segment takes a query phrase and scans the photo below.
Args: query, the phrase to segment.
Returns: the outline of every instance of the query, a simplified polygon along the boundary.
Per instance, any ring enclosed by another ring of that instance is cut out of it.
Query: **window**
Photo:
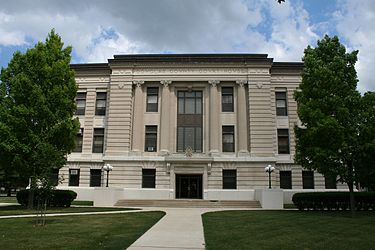
[[[335,176],[325,176],[325,188],[328,189],[337,189],[337,185],[336,178]]]
[[[148,87],[147,90],[147,101],[146,112],[158,112],[158,94],[159,88],[157,87]]]
[[[52,169],[50,176],[50,182],[52,186],[57,186],[59,183],[59,169]]]
[[[90,187],[100,187],[101,185],[102,170],[100,169],[90,169]]]
[[[185,151],[187,147],[191,147],[191,149],[195,152],[202,152],[202,131],[201,127],[184,127],[180,126],[179,128],[178,126],[177,137],[177,151],[179,152],[183,152]]]
[[[76,136],[75,143],[75,149],[74,147],[73,152],[82,152],[83,138],[83,134],[84,130],[85,129],[81,128],[80,129]]]
[[[156,169],[142,169],[142,188],[155,188],[155,181]]]
[[[279,129],[277,130],[278,138],[278,153],[281,154],[288,154],[290,153],[289,142],[289,133],[288,129]]]
[[[280,171],[280,188],[285,189],[292,189],[292,184],[291,171]]]
[[[194,152],[202,152],[202,91],[178,91],[178,105],[177,128],[177,152],[184,152],[187,147],[191,147]]]
[[[302,172],[303,189],[314,189],[314,172],[312,171],[302,171]]]
[[[157,150],[157,126],[146,126],[145,131],[145,152],[156,152]]]
[[[79,184],[80,170],[78,169],[69,169],[69,186],[79,186]]]
[[[275,93],[276,97],[276,115],[279,116],[287,116],[287,105],[286,92],[277,92]]]
[[[235,152],[234,137],[234,126],[223,126],[222,129],[222,151],[225,152]]]
[[[97,115],[104,116],[106,113],[106,103],[107,93],[103,92],[98,92],[96,98],[96,106],[95,115]]]
[[[103,153],[104,139],[104,128],[94,128],[93,143],[93,147],[92,152],[95,153]]]
[[[237,187],[237,170],[223,170],[222,175],[223,173],[223,189],[236,189]]]
[[[85,114],[86,98],[86,93],[77,93],[76,100],[76,105],[77,107],[75,113],[77,115],[83,115]]]
[[[223,87],[221,88],[222,92],[222,112],[232,112],[234,111],[233,98],[233,87]]]

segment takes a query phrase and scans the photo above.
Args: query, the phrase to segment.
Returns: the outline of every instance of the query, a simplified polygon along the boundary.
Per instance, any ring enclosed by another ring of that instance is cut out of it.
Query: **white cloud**
[[[359,50],[358,61],[356,66],[359,79],[359,89],[362,93],[368,90],[375,91],[375,83],[373,79],[373,72],[375,72],[375,30],[373,26],[375,22],[375,1],[371,0],[362,0],[354,1],[346,0],[345,2],[341,2],[341,7],[334,15],[334,19],[336,22],[336,28],[341,37],[345,38],[348,43],[347,46],[352,50]]]

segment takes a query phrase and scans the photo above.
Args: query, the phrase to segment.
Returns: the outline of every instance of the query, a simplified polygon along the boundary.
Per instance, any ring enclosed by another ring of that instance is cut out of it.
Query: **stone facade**
[[[116,55],[106,63],[72,65],[76,75],[79,92],[85,94],[84,105],[84,115],[77,115],[80,121],[82,130],[82,148],[69,155],[67,165],[58,172],[63,181],[60,186],[76,186],[71,188],[77,190],[89,190],[95,186],[105,186],[107,173],[99,170],[107,163],[113,166],[109,179],[109,187],[123,188],[123,199],[157,199],[198,198],[214,200],[243,200],[254,199],[255,189],[268,188],[268,174],[263,169],[270,164],[277,169],[271,174],[272,187],[279,188],[289,182],[291,190],[298,190],[303,188],[302,168],[294,163],[295,145],[293,126],[298,125],[297,106],[292,95],[301,81],[302,63],[277,62],[263,54],[233,54],[151,55]],[[312,180],[314,189],[325,189],[325,178],[318,173],[314,173]],[[98,93],[106,93],[105,106],[105,115],[95,112],[104,106],[98,102]],[[104,131],[104,137],[97,142],[92,138]],[[94,153],[94,143],[99,150],[103,140],[102,152]],[[284,109],[286,113],[281,115],[277,113],[277,108]],[[280,171],[289,171],[286,176],[281,176]],[[224,105],[228,105],[230,111],[223,111]],[[154,129],[148,138],[147,129]],[[283,140],[277,133],[285,132]],[[197,124],[198,129],[192,130],[192,124]],[[186,111],[194,106],[195,112]],[[149,112],[148,105],[155,110]],[[190,131],[195,131],[192,139]],[[94,177],[94,169],[99,176]],[[275,94],[280,92],[281,99]],[[179,108],[185,105],[185,111]],[[196,99],[189,98],[194,94]]]

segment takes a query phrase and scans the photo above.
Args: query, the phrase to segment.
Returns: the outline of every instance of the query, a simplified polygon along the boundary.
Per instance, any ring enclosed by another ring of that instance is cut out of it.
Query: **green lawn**
[[[207,250],[213,249],[217,250],[224,249],[323,249],[327,250],[330,249],[374,249],[375,243],[375,211],[362,212],[358,212],[356,218],[350,218],[350,212],[315,212],[311,211],[307,212],[293,211],[225,211],[202,214]]]
[[[71,207],[67,208],[55,207],[48,207],[46,211],[46,213],[68,213],[87,212],[91,212],[112,211],[117,211],[130,210],[134,210],[132,209],[124,208],[102,207]],[[11,215],[31,214],[35,214],[39,212],[35,210],[30,210],[23,207],[19,205],[11,205],[9,206],[0,206],[0,216]]]
[[[108,215],[95,215],[60,217],[46,217],[46,227],[35,226],[35,220],[32,218],[0,219],[0,241],[1,249],[103,249],[125,249],[129,246],[153,225],[166,214],[163,212],[141,212],[139,213]]]

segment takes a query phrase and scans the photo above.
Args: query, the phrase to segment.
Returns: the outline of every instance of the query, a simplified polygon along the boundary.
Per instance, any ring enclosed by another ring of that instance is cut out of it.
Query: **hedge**
[[[73,191],[69,190],[51,190],[51,192],[48,198],[47,199],[47,206],[54,207],[70,207],[71,204],[73,200],[77,197],[77,193]],[[30,189],[25,189],[27,190],[21,190],[17,192],[17,201],[23,206],[27,206],[29,197]],[[36,206],[40,197],[41,193],[42,195],[42,190],[35,190],[34,197],[34,206]]]
[[[298,193],[294,194],[292,200],[295,206],[300,210],[305,210],[303,209],[312,210],[346,210],[350,208],[350,201],[349,192],[311,192],[309,193]],[[375,192],[354,192],[355,202],[355,206],[357,210],[368,210],[370,209],[375,210]]]

